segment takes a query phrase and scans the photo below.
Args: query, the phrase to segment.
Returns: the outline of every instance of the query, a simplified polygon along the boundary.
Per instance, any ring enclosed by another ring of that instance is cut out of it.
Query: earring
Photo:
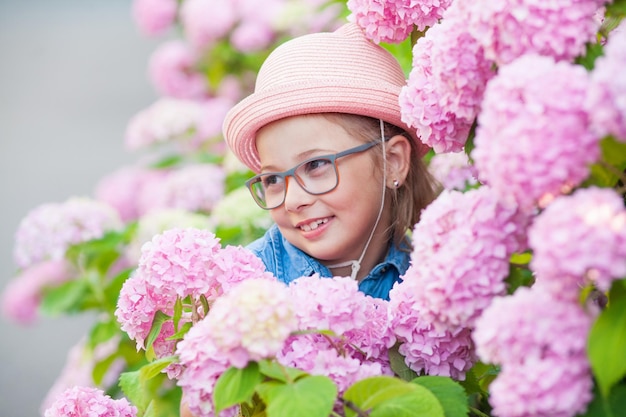
[[[394,189],[395,187],[396,189],[399,188],[400,184],[400,182],[396,179],[394,179],[393,182]]]

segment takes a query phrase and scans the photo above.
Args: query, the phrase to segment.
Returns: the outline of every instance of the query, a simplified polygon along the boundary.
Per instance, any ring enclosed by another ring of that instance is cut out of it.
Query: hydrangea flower
[[[183,299],[189,296],[199,315],[207,313],[201,307],[200,299],[203,295],[210,303],[223,294],[226,288],[244,280],[252,278],[267,278],[272,276],[266,271],[263,262],[246,249],[239,247],[228,249],[221,248],[219,241],[211,231],[190,228],[184,229],[177,228],[164,231],[142,246],[142,254],[136,271],[123,285],[115,314],[124,331],[137,343],[137,348],[145,348],[144,342],[149,333],[155,314],[160,311],[172,317],[174,310],[174,304],[178,298]],[[175,343],[164,339],[174,333],[175,329],[169,324],[162,329],[161,339],[165,346],[157,348],[165,355],[172,352]],[[193,314],[186,314],[182,319],[183,323],[194,319]]]
[[[180,363],[184,367],[184,371],[177,377],[177,385],[181,387],[186,402],[191,412],[197,417],[215,417],[213,405],[213,391],[218,378],[231,366],[229,360],[228,353],[219,349],[209,335],[193,330],[197,327],[193,327],[178,344],[176,354],[178,355]],[[239,415],[239,407],[233,406],[221,412],[219,417],[235,417]]]
[[[482,187],[464,193],[446,190],[422,212],[420,222],[416,224],[413,233],[413,251],[411,255],[411,265],[402,279],[415,283],[415,299],[425,320],[440,328],[472,327],[475,320],[490,303],[494,296],[503,294],[506,290],[504,280],[509,274],[509,259],[512,254],[526,249],[526,230],[528,217],[515,206],[503,203],[489,187]]]
[[[292,282],[289,287],[292,301],[297,307],[296,314],[298,321],[298,330],[330,330],[334,335],[304,334],[291,336],[287,341],[284,348],[276,357],[282,365],[296,367],[312,374],[328,376],[336,383],[340,392],[358,380],[375,375],[392,374],[387,353],[389,348],[394,345],[395,339],[391,331],[388,313],[388,303],[365,295],[359,291],[357,282],[347,277],[321,278],[315,275],[310,277],[302,277]]]
[[[428,27],[433,26],[442,16],[444,11],[449,7],[453,0],[395,0],[391,1],[375,0],[348,0],[347,6],[351,13],[347,19],[355,23],[364,29],[365,35],[376,43],[384,42],[393,43],[399,43],[406,39],[413,30],[414,26],[420,31],[424,31]]]
[[[537,216],[529,230],[529,243],[534,252],[530,265],[537,275],[536,283],[556,297],[564,297],[576,300],[581,286],[586,282],[592,282],[602,291],[608,291],[613,280],[626,277],[626,209],[622,198],[611,189],[593,187],[577,190],[571,195],[558,197],[542,212]]]
[[[476,351],[482,361],[514,367],[535,359],[543,359],[549,357],[567,358],[585,354],[588,333],[593,320],[577,303],[556,299],[549,293],[521,286],[513,295],[495,298],[492,303],[477,320],[473,336],[476,346]]]
[[[116,336],[103,343],[98,344],[94,348],[88,347],[86,337],[82,338],[78,343],[71,347],[60,374],[52,386],[47,393],[40,407],[42,416],[46,409],[50,408],[56,399],[66,390],[76,386],[89,387],[104,389],[110,388],[117,384],[120,375],[126,365],[126,361],[120,356],[115,359],[103,377],[101,383],[96,387],[93,375],[94,368],[96,364],[106,359],[117,352],[120,340],[120,336]]]
[[[176,208],[191,211],[210,212],[213,208],[224,196],[225,186],[225,172],[220,166],[212,164],[192,164],[183,166],[177,169],[168,171],[159,182],[154,181],[143,190],[141,197],[141,212],[145,214],[153,210],[160,210],[168,208]]]
[[[208,90],[207,82],[204,75],[195,68],[198,58],[195,53],[188,44],[180,40],[172,40],[160,45],[151,56],[149,62],[149,75],[152,82],[158,92],[163,95],[181,99],[199,99],[207,96]]]
[[[556,357],[542,359],[532,358],[522,366],[503,366],[499,374],[489,387],[490,395],[489,401],[493,408],[493,414],[502,417],[570,417],[583,414],[592,398],[592,392],[593,382],[586,357],[583,354],[565,359]]]
[[[466,188],[475,186],[477,183],[477,172],[474,166],[470,164],[468,156],[465,152],[450,152],[448,153],[442,153],[433,155],[428,164],[428,169],[435,179],[441,184],[444,189],[464,191]]]
[[[132,14],[134,22],[142,33],[147,36],[156,36],[162,34],[172,26],[175,20],[177,12],[177,0],[133,0],[132,9]]]
[[[422,142],[433,148],[436,153],[461,151],[466,143],[471,127],[478,113],[486,84],[493,76],[492,62],[484,58],[482,48],[478,43],[467,31],[464,15],[454,3],[446,12],[443,20],[429,29],[424,37],[419,39],[413,48],[413,65],[407,84],[402,89],[399,97],[402,120],[409,125],[416,128]]]
[[[240,283],[215,301],[206,317],[195,325],[185,338],[196,339],[209,339],[228,361],[231,366],[242,368],[249,362],[274,357],[282,347],[285,341],[292,331],[296,330],[295,306],[290,299],[289,292],[286,285],[274,279],[250,279]],[[195,341],[191,345],[202,346],[201,342]],[[184,350],[184,346],[178,350]]]
[[[69,280],[74,277],[76,272],[73,270],[72,265],[63,259],[57,260],[44,261],[26,268],[22,271],[10,281],[3,291],[1,301],[2,312],[5,317],[21,324],[30,324],[35,322],[38,317],[38,310],[41,300],[43,292],[47,287],[58,285]]]
[[[240,227],[247,232],[251,232],[256,229],[264,230],[270,227],[272,223],[272,219],[267,210],[263,210],[255,203],[246,187],[240,187],[225,195],[223,198],[218,201],[211,212],[211,223],[216,226],[233,227]]]
[[[229,0],[187,0],[181,5],[180,15],[180,19],[186,39],[194,49],[200,52],[205,50],[211,48],[218,39],[226,35],[232,28],[237,20],[236,2]]]
[[[144,244],[149,241],[156,235],[173,228],[187,228],[208,229],[210,225],[209,219],[206,215],[188,211],[187,210],[170,208],[153,211],[143,215],[138,219],[137,228],[130,242],[126,248],[125,257],[133,264],[137,264],[141,254],[141,249]]]
[[[94,388],[77,386],[64,391],[52,405],[44,412],[44,417],[57,417],[78,416],[101,417],[137,417],[137,408],[129,403],[125,398],[115,400],[101,390]]]
[[[102,237],[106,232],[122,228],[122,223],[116,211],[109,205],[89,198],[73,197],[61,203],[48,203],[41,205],[30,211],[20,223],[15,236],[14,259],[19,268],[25,268],[46,260],[59,260],[63,258],[68,247],[75,244]]]
[[[623,75],[623,69],[626,64],[626,23],[622,22],[618,27],[611,32],[604,48],[604,55],[597,58],[595,62],[595,66],[591,74],[591,84],[587,104],[592,120],[593,129],[600,137],[611,133],[618,140],[626,143],[626,79]]]
[[[436,326],[428,319],[424,309],[415,297],[419,290],[413,281],[408,280],[394,286],[390,292],[390,310],[392,317],[392,328],[399,344],[398,352],[404,356],[406,365],[418,374],[424,373],[428,375],[448,376],[458,380],[464,380],[466,372],[471,368],[476,361],[470,328],[446,326]]]
[[[483,45],[486,58],[496,62],[499,66],[509,64],[524,54],[537,54],[551,57],[559,61],[569,61],[585,52],[585,43],[594,42],[599,25],[595,17],[597,10],[606,3],[602,0],[557,0],[548,2],[540,0],[503,0],[481,1],[461,0],[466,11],[466,26],[471,34]]]
[[[556,63],[552,58],[535,55],[525,55],[512,63],[501,67],[497,76],[487,85],[474,141],[475,147],[471,154],[481,181],[492,186],[503,199],[514,199],[524,210],[534,210],[535,205],[544,206],[557,195],[568,192],[588,176],[590,163],[596,161],[600,153],[598,136],[591,132],[589,117],[584,107],[585,97],[590,84],[588,74],[583,67],[563,62]]]
[[[167,172],[160,170],[154,170],[137,166],[125,166],[111,173],[100,179],[96,185],[94,193],[96,200],[101,201],[111,206],[116,209],[122,221],[126,222],[135,220],[142,214],[140,205],[142,190],[151,183],[159,182]]]

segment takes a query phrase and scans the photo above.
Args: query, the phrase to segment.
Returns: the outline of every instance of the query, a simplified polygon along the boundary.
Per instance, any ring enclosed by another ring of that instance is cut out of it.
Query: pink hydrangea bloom
[[[504,366],[498,376],[490,385],[490,397],[489,401],[493,407],[493,414],[502,417],[570,417],[583,414],[592,398],[592,392],[593,382],[586,357],[582,354],[565,359],[557,357],[541,359],[533,358],[522,366]]]
[[[123,285],[115,314],[124,331],[137,342],[138,348],[144,348],[144,342],[150,330],[155,314],[159,311],[172,316],[176,299],[191,296],[191,302],[205,315],[200,306],[200,297],[204,295],[210,302],[223,294],[226,288],[230,288],[236,283],[252,278],[267,278],[272,276],[266,271],[262,262],[248,250],[240,247],[236,249],[222,249],[217,238],[211,231],[190,228],[184,229],[174,228],[157,235],[142,247],[142,254],[136,271]],[[163,335],[167,337],[174,333],[174,327],[163,327]],[[164,354],[172,351],[173,345],[167,345],[161,349]],[[182,322],[191,320],[190,316],[184,316]],[[242,264],[235,267],[234,262]]]
[[[170,172],[158,182],[152,182],[153,186],[144,190],[149,192],[142,195],[141,212],[144,214],[154,210],[159,210],[167,208],[176,208],[191,211],[210,212],[214,206],[223,198],[225,189],[225,172],[220,166],[212,164],[194,164],[183,166]]]
[[[591,113],[593,130],[601,137],[611,133],[618,140],[626,143],[626,77],[624,77],[623,70],[626,65],[626,22],[622,22],[619,26],[611,32],[604,48],[604,56],[598,57],[591,75],[591,85],[586,105]]]
[[[250,53],[263,50],[263,49],[267,48],[276,37],[276,34],[272,27],[268,26],[267,23],[261,21],[248,19],[250,20],[241,21],[233,31],[230,38],[231,45],[242,53]]]
[[[106,390],[116,384],[122,371],[126,365],[126,361],[120,355],[113,362],[104,376],[101,383],[97,386],[94,381],[93,373],[95,365],[117,352],[120,338],[116,336],[92,348],[88,347],[86,338],[82,338],[78,343],[71,348],[67,355],[66,361],[62,369],[60,374],[48,392],[40,407],[42,416],[46,409],[50,408],[56,399],[66,390],[75,386],[92,387]]]
[[[231,366],[227,353],[219,349],[208,335],[192,328],[178,344],[177,353],[181,365],[184,366],[184,370],[177,380],[177,385],[181,387],[186,402],[191,412],[197,417],[215,417],[213,405],[213,391],[218,378]],[[239,415],[239,408],[235,406],[221,412],[219,417],[234,417]]]
[[[605,2],[601,0],[557,0],[548,2],[540,0],[496,0],[481,2],[462,0],[467,11],[466,24],[469,31],[485,47],[485,56],[499,65],[509,64],[524,54],[537,54],[552,57],[556,60],[564,60],[569,61],[585,52],[585,43],[594,42],[599,25],[595,16],[597,11]]]
[[[399,99],[400,103],[402,120],[409,125],[416,128],[422,142],[432,147],[437,153],[462,151],[472,126],[479,111],[486,84],[493,76],[492,62],[484,58],[482,48],[468,32],[464,21],[465,17],[454,3],[446,12],[443,20],[428,30],[425,36],[419,39],[413,49],[413,66],[406,86],[402,88]]]
[[[89,198],[73,197],[61,203],[46,203],[30,211],[20,223],[15,236],[14,259],[19,268],[25,268],[46,260],[59,260],[63,258],[67,249],[71,245],[102,237],[105,232],[121,228],[122,223],[116,211],[109,205]]]
[[[348,0],[347,7],[352,12],[348,19],[363,28],[367,37],[377,43],[383,42],[400,43],[412,32],[414,25],[420,32],[434,25],[442,16],[447,7],[451,4],[453,0],[395,0],[391,1],[375,0]]]
[[[135,220],[142,214],[140,211],[140,197],[146,185],[155,182],[160,182],[164,175],[164,171],[148,169],[136,166],[127,166],[119,169],[105,176],[98,182],[95,188],[94,195],[97,200],[105,203],[116,209],[122,221],[126,222]]]
[[[593,187],[577,190],[571,195],[558,197],[542,212],[537,216],[529,230],[529,243],[534,252],[530,267],[537,273],[536,284],[552,293],[554,297],[564,297],[576,300],[581,286],[586,282],[592,282],[602,291],[608,291],[613,280],[626,277],[626,209],[622,198],[611,189]]]
[[[203,100],[177,99],[169,97],[163,97],[131,118],[127,126],[125,134],[125,145],[130,150],[136,150],[166,144],[176,144],[181,152],[195,151],[213,140],[217,140],[224,117],[232,103],[230,99],[220,97]]]
[[[358,380],[374,375],[391,374],[387,351],[396,342],[391,330],[387,309],[389,304],[382,300],[377,300],[358,291],[358,282],[346,277],[322,278],[315,276],[298,278],[289,285],[292,301],[297,307],[298,330],[331,330],[335,335],[305,334],[291,336],[287,341],[284,348],[277,356],[277,360],[285,366],[292,366],[317,375],[326,375],[336,383],[340,392]]]
[[[141,32],[147,36],[154,36],[162,34],[172,26],[175,20],[177,12],[177,0],[133,0],[132,9],[132,15],[135,22]]]
[[[475,320],[490,303],[494,296],[503,294],[506,289],[504,280],[508,276],[510,255],[526,248],[525,237],[528,217],[515,206],[504,204],[490,188],[486,186],[463,193],[456,191],[445,191],[422,212],[420,222],[416,224],[413,233],[414,248],[411,257],[411,265],[403,277],[405,282],[410,281],[416,286],[416,301],[425,320],[443,328],[472,327]]]
[[[152,82],[160,94],[176,98],[185,99],[196,99],[206,97],[208,90],[207,82],[205,76],[194,67],[198,58],[186,42],[178,40],[172,40],[159,46],[150,58],[149,65],[149,75]]]
[[[592,319],[579,304],[557,299],[547,292],[521,286],[513,295],[496,298],[477,321],[473,336],[476,346],[476,351],[482,361],[489,363],[495,363],[513,367],[525,363],[530,360],[551,357],[567,358],[585,354],[588,333],[592,323]]]
[[[415,297],[419,290],[415,284],[409,280],[396,285],[392,289],[390,293],[390,310],[392,317],[392,327],[399,343],[399,353],[403,355],[406,365],[419,374],[424,373],[428,375],[448,376],[458,380],[465,380],[465,374],[473,365],[476,361],[470,328],[436,326],[428,320],[427,316]]]
[[[428,170],[441,185],[444,189],[462,191],[477,184],[477,172],[473,165],[469,163],[469,158],[465,152],[451,152],[447,153],[442,153],[433,155],[428,164]]]
[[[291,302],[288,289],[286,285],[274,279],[250,279],[240,283],[215,301],[206,317],[195,325],[185,337],[195,339],[201,338],[209,339],[228,361],[229,365],[241,368],[245,367],[249,361],[258,361],[262,359],[274,357],[283,346],[285,341],[292,331],[296,330],[297,321],[294,313],[295,305]],[[203,345],[197,340],[194,346]]]
[[[135,150],[173,141],[192,141],[196,128],[203,115],[202,107],[198,101],[163,97],[131,118],[125,133],[125,145],[130,150]]]
[[[590,163],[596,161],[600,153],[598,136],[591,133],[588,113],[584,109],[585,95],[590,84],[588,74],[583,67],[563,62],[556,63],[552,58],[533,55],[525,55],[509,65],[501,67],[497,76],[488,83],[478,122],[472,155],[481,181],[492,186],[503,199],[513,199],[526,210],[533,210],[536,205],[544,206],[555,196],[569,191],[580,183],[588,176]]]
[[[42,296],[44,290],[49,287],[58,285],[69,280],[75,276],[75,272],[70,264],[63,259],[57,260],[44,261],[26,268],[10,281],[3,291],[1,301],[2,312],[5,317],[21,324],[30,324],[35,322],[39,316],[38,309]]]
[[[195,50],[202,51],[211,47],[220,38],[226,35],[232,28],[237,20],[236,2],[229,0],[187,0],[181,5],[180,18],[186,39]]]
[[[45,412],[43,417],[59,417],[78,416],[101,417],[137,417],[137,408],[129,403],[125,398],[115,400],[101,390],[94,388],[77,386],[64,391],[52,405]]]

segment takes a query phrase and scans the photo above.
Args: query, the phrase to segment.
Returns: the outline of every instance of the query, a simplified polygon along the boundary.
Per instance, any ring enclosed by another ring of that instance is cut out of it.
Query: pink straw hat
[[[228,144],[237,157],[254,172],[260,172],[260,162],[254,139],[258,130],[269,123],[286,117],[305,114],[334,112],[361,115],[383,120],[406,130],[413,138],[421,157],[429,150],[419,139],[415,131],[402,122],[398,97],[401,89],[406,82],[404,74],[396,59],[386,50],[368,40],[356,24],[346,24],[334,32],[305,35],[282,44],[271,53],[262,66],[257,77],[255,92],[241,101],[228,112],[223,125],[223,133]]]

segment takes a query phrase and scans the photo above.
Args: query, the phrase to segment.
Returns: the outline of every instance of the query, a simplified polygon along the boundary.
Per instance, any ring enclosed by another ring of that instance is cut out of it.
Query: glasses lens
[[[306,161],[297,167],[294,175],[300,185],[308,192],[312,194],[322,194],[330,191],[336,187],[337,183],[337,172],[334,160],[327,158],[320,158]]]

